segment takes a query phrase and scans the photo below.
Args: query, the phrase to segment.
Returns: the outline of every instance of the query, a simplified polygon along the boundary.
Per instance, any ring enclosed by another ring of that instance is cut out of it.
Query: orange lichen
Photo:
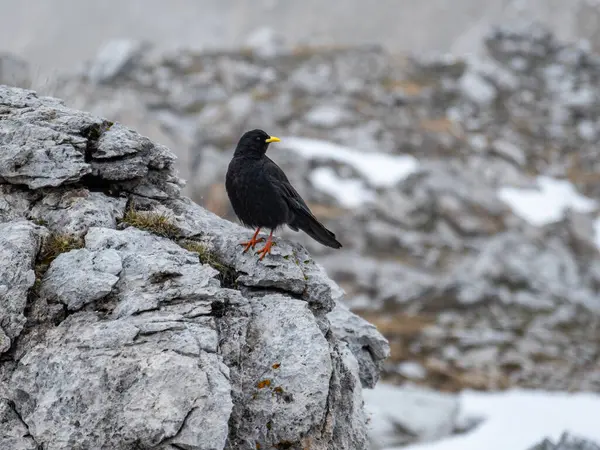
[[[258,381],[257,388],[259,389],[263,389],[267,387],[270,387],[271,383],[271,380],[269,379],[265,379],[259,382]]]

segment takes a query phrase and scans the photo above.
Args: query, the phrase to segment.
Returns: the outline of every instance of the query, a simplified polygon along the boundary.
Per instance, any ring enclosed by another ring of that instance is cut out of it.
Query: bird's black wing
[[[301,229],[314,239],[324,245],[334,248],[339,248],[343,246],[337,241],[334,234],[323,226],[313,214],[305,202],[289,181],[282,169],[274,162],[268,158],[263,168],[265,174],[271,183],[273,187],[286,202],[293,213],[294,217],[287,225],[295,231]]]
[[[312,213],[305,202],[289,181],[282,169],[273,161],[266,156],[266,162],[263,169],[266,175],[273,186],[287,202],[289,207],[295,210],[300,210],[312,216]]]

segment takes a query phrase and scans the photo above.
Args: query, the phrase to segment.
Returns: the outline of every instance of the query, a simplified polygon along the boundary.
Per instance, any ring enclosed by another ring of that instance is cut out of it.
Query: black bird
[[[301,197],[291,184],[282,169],[265,154],[271,142],[280,142],[279,138],[269,135],[261,129],[255,129],[244,134],[238,143],[226,175],[226,188],[233,210],[242,224],[256,229],[252,239],[239,245],[245,245],[244,253],[265,239],[256,239],[262,227],[271,230],[264,247],[258,251],[261,260],[271,252],[273,232],[278,228],[287,225],[294,231],[302,230],[318,242],[332,248],[342,248],[341,243],[336,240],[335,235],[319,222]]]

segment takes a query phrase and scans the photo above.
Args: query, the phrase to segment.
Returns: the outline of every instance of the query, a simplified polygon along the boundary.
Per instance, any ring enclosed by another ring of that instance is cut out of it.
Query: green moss
[[[205,244],[194,240],[186,239],[178,239],[179,235],[179,229],[167,215],[148,211],[143,211],[137,210],[134,206],[130,206],[127,210],[123,218],[120,222],[134,227],[143,230],[150,232],[159,236],[168,238],[174,241],[183,248],[189,251],[197,254],[201,263],[209,265],[214,268],[219,272],[219,279],[224,287],[236,288],[236,274],[235,269],[222,262],[216,253],[212,252]]]
[[[48,223],[46,220],[39,218],[35,218],[37,219],[31,219],[32,222],[39,226],[44,226],[44,227],[48,225]]]
[[[207,264],[216,269],[220,274],[219,278],[223,286],[228,287],[236,287],[236,282],[235,280],[236,276],[235,269],[223,263],[215,253],[209,250],[207,246],[200,242],[192,240],[181,240],[176,243],[183,248],[198,255],[199,259],[202,264]]]
[[[35,296],[39,291],[42,280],[51,263],[62,253],[65,253],[75,249],[83,248],[84,244],[84,240],[81,237],[68,234],[51,234],[43,242],[34,267],[35,276],[35,280],[32,292]]]
[[[156,235],[173,239],[177,237],[179,233],[179,229],[173,224],[171,219],[166,215],[153,212],[136,210],[133,208],[129,208],[120,222],[127,224],[136,228],[150,232]]]

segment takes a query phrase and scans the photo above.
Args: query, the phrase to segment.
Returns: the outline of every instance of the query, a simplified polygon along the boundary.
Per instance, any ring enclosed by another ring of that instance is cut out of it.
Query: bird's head
[[[235,152],[236,155],[253,156],[261,157],[265,154],[270,143],[275,142],[280,142],[280,139],[274,136],[271,136],[264,131],[259,129],[255,129],[247,132],[241,137],[237,145]]]

